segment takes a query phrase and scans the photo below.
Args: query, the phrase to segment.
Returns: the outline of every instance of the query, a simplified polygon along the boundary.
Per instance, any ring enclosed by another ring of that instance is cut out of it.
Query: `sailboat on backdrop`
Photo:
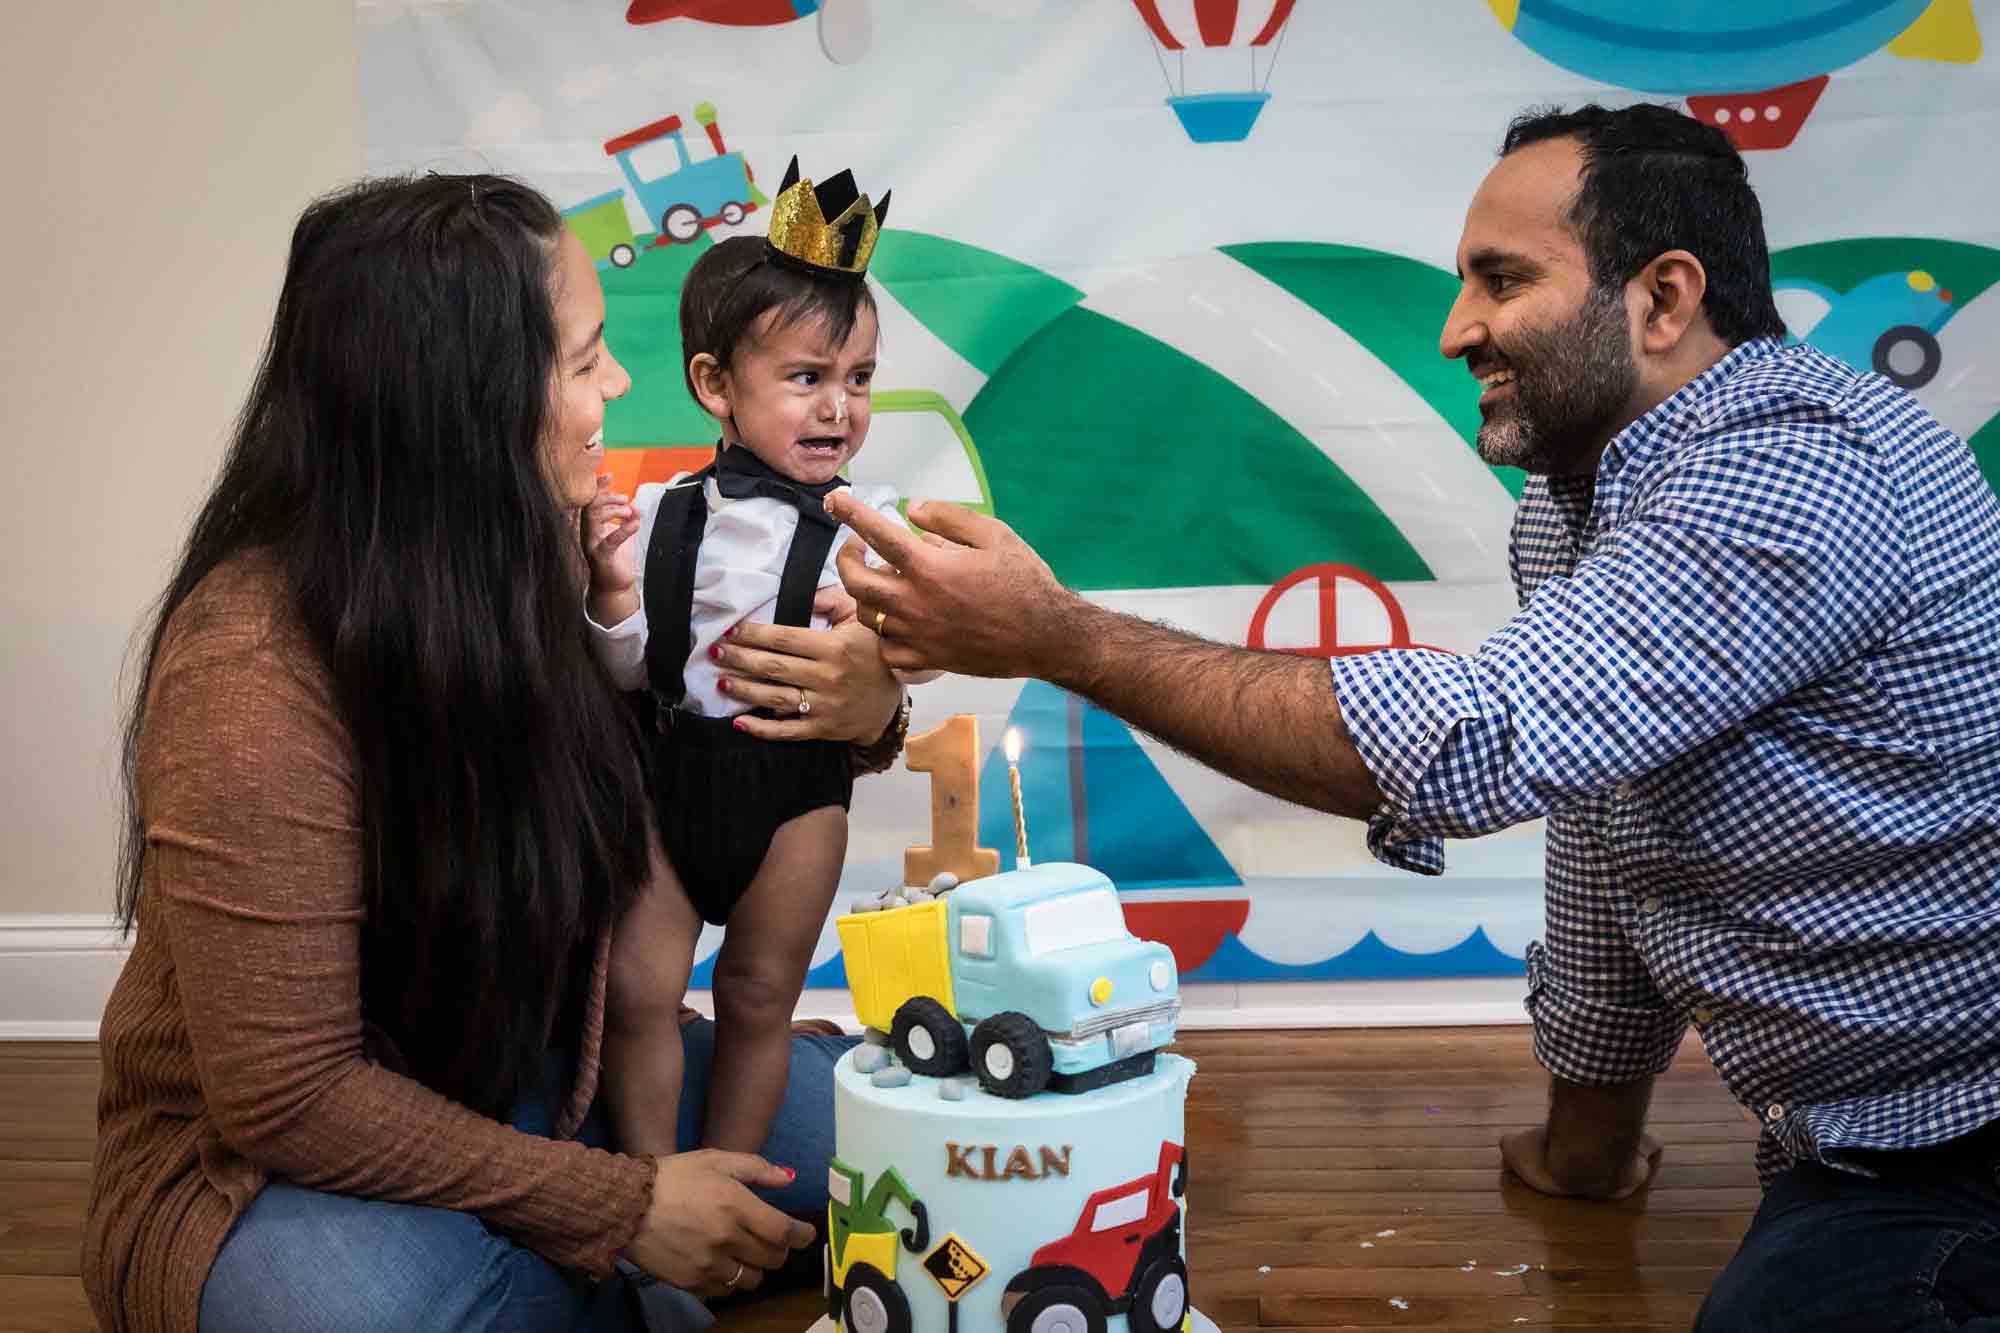
[[[1022,734],[1022,798],[1032,857],[1039,861],[1076,861],[1102,870],[1118,887],[1128,926],[1136,935],[1168,944],[1183,978],[1201,968],[1247,921],[1251,902],[1240,877],[1121,721],[1079,698],[1044,682],[1026,682],[1005,723]],[[980,776],[981,845],[1013,849],[1012,800],[1005,756],[997,745],[987,757]],[[1010,851],[1003,851],[1003,868],[1011,868]]]
[[[1539,839],[1492,839],[1455,849],[1462,870],[1438,881],[1373,866],[1246,877],[1233,866],[1124,723],[1095,706],[1044,682],[1028,681],[1004,723],[1023,732],[1022,799],[1032,858],[1039,861],[1071,860],[1097,867],[1118,886],[1128,925],[1136,935],[1168,944],[1185,982],[1310,981],[1520,975],[1525,940],[1541,933],[1539,868]],[[980,844],[1003,849],[1015,847],[1007,759],[995,745],[980,770]],[[1002,869],[1011,869],[1010,850],[1002,850]]]

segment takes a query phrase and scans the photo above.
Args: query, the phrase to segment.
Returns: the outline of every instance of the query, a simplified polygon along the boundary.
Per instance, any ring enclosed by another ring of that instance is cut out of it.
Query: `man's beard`
[[[1513,392],[1488,411],[1476,437],[1477,452],[1488,464],[1518,467],[1531,473],[1558,474],[1576,470],[1596,447],[1601,446],[1634,397],[1638,375],[1631,353],[1622,294],[1593,285],[1578,312],[1563,324],[1523,330],[1504,343],[1496,342],[1480,361],[1481,370],[1508,369],[1514,372]]]

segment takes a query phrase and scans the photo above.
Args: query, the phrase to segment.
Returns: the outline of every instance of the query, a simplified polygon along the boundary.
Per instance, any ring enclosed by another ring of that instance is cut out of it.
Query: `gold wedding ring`
[[[802,717],[810,713],[810,706],[804,687],[799,687],[799,697],[796,707],[796,713]]]
[[[883,632],[883,627],[887,614],[886,610],[878,610],[874,623],[875,632],[880,636]]]
[[[746,1270],[745,1266],[740,1260],[735,1274],[723,1284],[727,1288],[734,1288],[743,1276]]]

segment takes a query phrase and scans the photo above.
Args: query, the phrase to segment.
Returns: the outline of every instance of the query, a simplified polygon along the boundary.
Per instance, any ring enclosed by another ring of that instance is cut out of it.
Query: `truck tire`
[[[1188,1305],[1187,1267],[1177,1254],[1154,1262],[1142,1275],[1134,1291],[1133,1305],[1128,1314],[1128,1322],[1134,1333],[1177,1333],[1182,1328]]]
[[[1082,1286],[1048,1285],[1028,1293],[1014,1307],[1007,1319],[1006,1333],[1105,1333],[1107,1322],[1103,1304],[1096,1292]]]
[[[963,1025],[935,998],[919,996],[906,1001],[894,1014],[890,1043],[900,1060],[915,1073],[937,1077],[946,1077],[963,1072],[969,1065],[969,1048]]]
[[[1029,1097],[1047,1087],[1052,1073],[1052,1055],[1046,1037],[1032,1020],[1020,1012],[1006,1011],[982,1020],[973,1031],[971,1042],[972,1067],[982,1087],[991,1094],[1014,1099]]]
[[[897,1284],[873,1266],[865,1263],[857,1263],[849,1270],[841,1301],[841,1325],[844,1333],[912,1333],[912,1318],[907,1298]]]

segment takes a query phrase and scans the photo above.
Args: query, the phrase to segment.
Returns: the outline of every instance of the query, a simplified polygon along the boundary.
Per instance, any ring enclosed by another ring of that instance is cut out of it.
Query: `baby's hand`
[[[813,616],[827,620],[829,627],[854,619],[858,610],[858,604],[846,591],[843,585],[836,582],[828,584],[817,590],[813,606]]]
[[[640,520],[628,497],[610,489],[610,477],[601,474],[597,479],[597,491],[585,512],[583,523],[583,542],[591,573],[592,594],[619,594],[633,589],[636,581],[634,549],[626,544],[639,530]]]
[[[830,628],[854,619],[858,612],[858,605],[842,584],[834,583],[820,588],[816,595],[813,608],[815,616],[826,617]],[[944,673],[936,670],[921,671],[895,671],[895,675],[903,684],[922,684],[935,679]]]

